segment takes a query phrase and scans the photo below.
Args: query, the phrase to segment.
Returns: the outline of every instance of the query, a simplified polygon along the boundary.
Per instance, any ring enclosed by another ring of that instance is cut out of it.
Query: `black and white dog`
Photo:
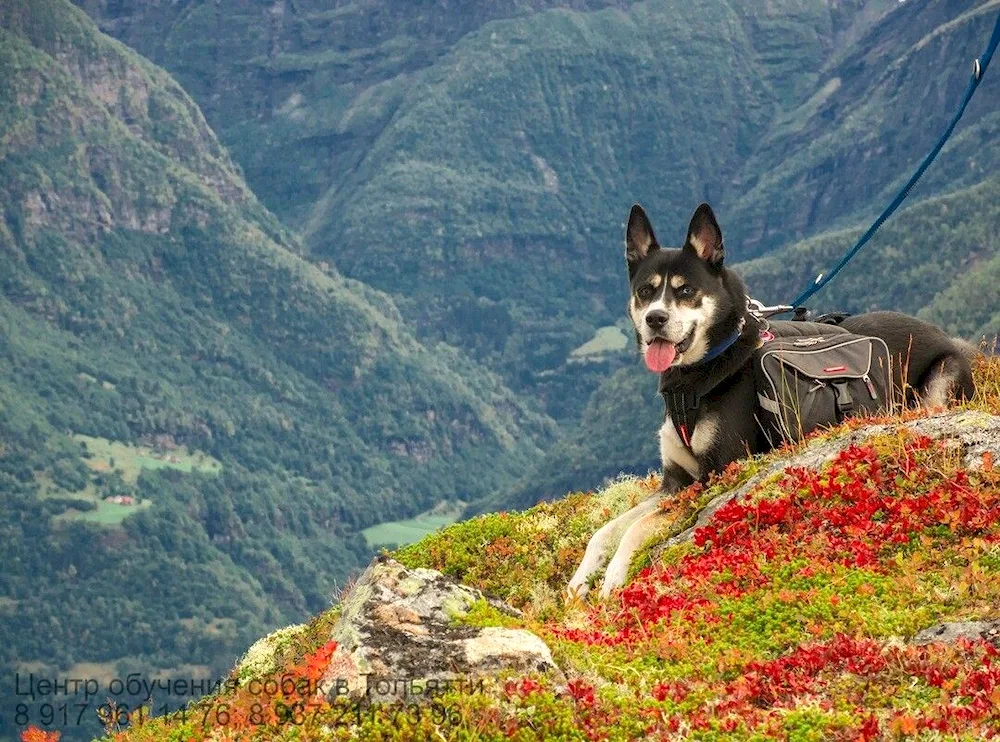
[[[724,266],[723,236],[711,207],[702,203],[692,216],[682,248],[661,248],[643,208],[633,206],[626,231],[626,257],[631,294],[628,310],[648,370],[661,374],[661,379],[684,377],[712,390],[701,399],[696,423],[685,441],[668,418],[659,431],[663,476],[662,491],[604,525],[590,540],[584,557],[568,587],[568,595],[585,595],[591,575],[608,563],[600,593],[602,597],[623,584],[633,555],[661,524],[660,499],[721,470],[737,458],[768,451],[772,445],[755,418],[756,391],[750,363],[763,329],[761,320],[749,310],[746,288],[738,275]],[[838,326],[808,323],[810,333],[852,333],[883,338],[894,360],[895,388],[910,390],[908,402],[931,407],[944,405],[954,398],[969,398],[975,393],[969,359],[971,346],[952,339],[933,325],[899,313],[879,312],[848,317]],[[772,322],[772,326],[807,326],[801,322]]]

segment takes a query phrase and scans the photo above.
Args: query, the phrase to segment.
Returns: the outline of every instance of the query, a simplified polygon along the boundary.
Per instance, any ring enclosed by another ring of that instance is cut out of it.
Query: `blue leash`
[[[845,255],[834,269],[827,274],[820,273],[810,287],[805,290],[792,304],[792,308],[798,308],[835,278],[844,267],[850,262],[901,204],[949,139],[986,72],[995,51],[1000,43],[1000,16],[998,16],[990,41],[983,55],[973,63],[973,73],[961,104],[946,130],[935,146],[925,158],[910,179],[890,204],[875,221],[858,241]]]

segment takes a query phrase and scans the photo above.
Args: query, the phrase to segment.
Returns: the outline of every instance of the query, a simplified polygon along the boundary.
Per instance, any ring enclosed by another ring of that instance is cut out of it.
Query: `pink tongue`
[[[656,373],[661,373],[669,369],[675,358],[676,354],[676,346],[663,340],[655,340],[647,346],[645,353],[645,361],[649,370]]]

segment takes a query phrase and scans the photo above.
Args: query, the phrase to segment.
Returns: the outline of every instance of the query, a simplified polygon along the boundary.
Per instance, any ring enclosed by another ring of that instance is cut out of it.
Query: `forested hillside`
[[[669,219],[680,220],[698,199],[723,199],[777,113],[798,106],[831,58],[897,4],[886,1],[785,0],[765,6],[712,0],[696,5],[670,0],[591,2],[340,2],[191,2],[182,5],[129,1],[78,0],[109,31],[168,68],[196,98],[247,174],[255,192],[289,224],[303,228],[310,255],[390,293],[422,334],[461,346],[502,374],[514,389],[541,401],[558,420],[574,419],[608,364],[568,364],[566,358],[601,326],[617,321],[622,289],[616,281],[620,224],[633,199],[654,203]]]
[[[692,206],[705,199],[729,216],[728,243],[744,259],[870,216],[934,141],[964,89],[972,57],[981,51],[998,7],[995,0],[911,0],[905,3],[792,0],[765,4],[710,0],[692,6],[675,0],[635,2],[499,2],[339,3],[193,2],[185,5],[79,0],[107,30],[169,68],[200,102],[259,194],[288,224],[303,229],[309,254],[392,294],[421,334],[462,346],[563,422],[575,420],[593,387],[615,364],[569,364],[570,352],[620,316],[619,249],[621,222],[633,200],[645,203],[676,239]],[[992,170],[996,85],[988,79],[956,137],[914,200],[977,183]]]
[[[302,259],[299,240],[258,202],[195,105],[169,76],[106,35],[66,0],[10,0],[0,5],[0,485],[0,625],[10,639],[0,649],[0,674],[5,701],[18,669],[71,677],[176,671],[214,678],[260,631],[322,607],[370,552],[358,530],[383,520],[414,515],[443,499],[474,499],[507,485],[552,437],[553,425],[507,390],[496,376],[447,347],[420,344],[409,331],[390,297]],[[13,723],[13,709],[3,708],[4,723]]]
[[[0,555],[0,624],[14,640],[0,648],[0,684],[20,670],[113,676],[135,671],[217,676],[262,632],[323,608],[370,551],[359,530],[461,500],[480,512],[594,488],[607,476],[656,466],[655,430],[663,410],[652,378],[621,345],[626,288],[622,252],[623,219],[634,200],[648,207],[663,243],[678,242],[693,206],[711,200],[726,232],[728,254],[764,301],[787,301],[846,248],[933,143],[953,111],[1000,6],[1000,0],[778,0],[771,2],[631,0],[285,0],[44,0],[3,0],[0,4]],[[993,68],[949,145],[903,209],[833,287],[816,298],[817,309],[895,308],[919,314],[969,338],[1000,331],[997,182],[1000,75]]]
[[[941,325],[948,332],[977,342],[1000,334],[1000,305],[995,282],[1000,254],[1000,179],[994,176],[977,185],[925,201],[902,211],[882,228],[867,249],[845,269],[835,281],[811,300],[813,307],[858,312],[886,308],[907,312]],[[738,266],[753,294],[774,302],[793,299],[820,272],[835,265],[845,250],[861,236],[861,228],[831,232]]]
[[[825,66],[808,97],[772,121],[728,196],[730,230],[743,260],[840,225],[847,226],[861,219],[872,219],[888,203],[938,138],[958,106],[971,74],[971,63],[985,48],[1000,8],[1000,2],[942,2],[938,0],[912,0],[891,13]],[[960,129],[912,196],[916,200],[977,183],[995,173],[1000,152],[995,139],[1000,120],[997,75],[987,76],[965,114]],[[881,298],[888,299],[897,287],[889,285]]]

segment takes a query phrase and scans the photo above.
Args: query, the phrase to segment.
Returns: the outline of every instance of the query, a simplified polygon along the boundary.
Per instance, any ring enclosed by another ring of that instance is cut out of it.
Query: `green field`
[[[183,446],[161,454],[148,447],[132,445],[106,439],[75,434],[74,439],[84,444],[88,455],[84,457],[88,466],[96,472],[118,471],[126,483],[135,484],[142,469],[174,468],[188,473],[195,472],[214,474],[222,471],[222,464],[212,457],[198,451],[190,452]]]
[[[616,324],[598,328],[593,338],[571,352],[571,359],[582,359],[589,356],[595,356],[607,353],[624,351],[627,346],[628,339],[623,331]]]
[[[146,499],[131,505],[126,505],[100,500],[96,502],[97,510],[83,512],[70,511],[58,517],[67,520],[81,520],[111,526],[120,524],[126,517],[151,506],[153,501]]]
[[[143,470],[171,468],[189,473],[194,472],[213,474],[221,472],[222,464],[209,455],[180,446],[169,451],[159,452],[149,447],[132,445],[106,439],[74,434],[74,439],[81,443],[81,456],[86,466],[94,472],[93,480],[80,490],[70,492],[56,485],[51,478],[43,474],[36,475],[41,497],[68,497],[92,503],[96,506],[95,510],[82,511],[71,508],[54,517],[58,521],[80,520],[108,526],[116,526],[129,516],[152,505],[152,501],[137,499],[131,506],[107,501],[98,481],[102,476],[117,473],[123,483],[132,489]]]
[[[383,523],[364,529],[362,533],[370,547],[398,545],[405,545],[419,541],[425,536],[457,521],[464,510],[465,503],[460,502],[441,502],[432,509],[410,519]]]

